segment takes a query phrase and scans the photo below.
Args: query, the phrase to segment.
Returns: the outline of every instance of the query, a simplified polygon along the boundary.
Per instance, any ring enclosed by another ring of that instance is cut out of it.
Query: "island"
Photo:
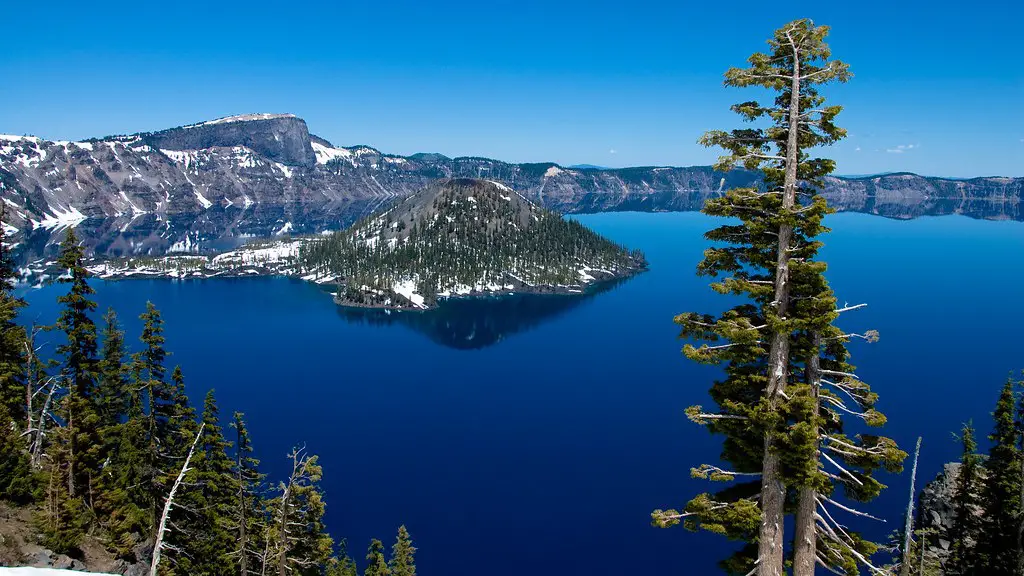
[[[285,275],[338,288],[332,295],[340,306],[427,311],[446,298],[506,294],[579,294],[598,284],[629,277],[648,269],[644,253],[616,244],[579,223],[536,205],[502,183],[481,179],[453,178],[436,181],[390,207],[362,219],[346,230],[296,238],[257,242],[214,256],[184,255],[106,260],[89,267],[98,277],[114,279],[141,277],[198,278],[222,276]]]

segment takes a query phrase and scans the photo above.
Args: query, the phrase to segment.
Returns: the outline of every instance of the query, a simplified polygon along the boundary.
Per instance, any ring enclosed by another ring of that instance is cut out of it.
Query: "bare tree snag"
[[[173,504],[174,497],[185,476],[190,469],[189,465],[197,444],[202,434],[205,424],[200,425],[199,429],[187,455],[182,467],[175,481],[172,486],[164,505],[163,512],[160,518],[154,547],[150,570],[150,576],[157,576],[158,566],[160,561],[162,548],[164,547],[164,538],[167,528],[167,524]]]

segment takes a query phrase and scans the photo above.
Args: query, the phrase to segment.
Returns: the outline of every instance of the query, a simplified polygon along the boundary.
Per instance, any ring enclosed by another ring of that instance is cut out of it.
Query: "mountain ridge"
[[[707,197],[731,186],[758,186],[759,175],[742,169],[721,173],[708,166],[673,167],[654,166],[605,169],[564,167],[553,162],[515,164],[482,157],[449,157],[436,153],[419,153],[408,156],[388,154],[370,146],[338,146],[310,132],[304,120],[291,114],[250,114],[222,118],[174,128],[71,142],[19,136],[0,136],[0,194],[5,206],[5,231],[12,234],[75,225],[89,218],[129,218],[154,215],[159,222],[174,218],[196,219],[216,208],[241,208],[243,212],[271,207],[300,212],[329,210],[355,202],[382,202],[409,195],[437,179],[459,177],[487,178],[511,187],[543,206],[563,213],[615,210],[685,210],[698,208]],[[897,173],[874,176],[828,177],[823,193],[836,208],[905,218],[925,213],[964,213],[983,218],[1024,220],[1021,210],[1024,178],[984,177],[961,180]]]

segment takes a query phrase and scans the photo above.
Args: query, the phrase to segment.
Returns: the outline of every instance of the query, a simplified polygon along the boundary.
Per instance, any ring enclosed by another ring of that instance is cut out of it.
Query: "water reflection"
[[[557,295],[517,294],[499,296],[452,299],[443,301],[437,308],[423,312],[344,307],[338,306],[338,314],[350,322],[380,326],[402,325],[422,334],[434,342],[443,346],[464,350],[481,349],[498,343],[511,335],[526,331],[582,305],[598,295],[615,289],[629,279],[620,279],[599,284],[580,294]]]

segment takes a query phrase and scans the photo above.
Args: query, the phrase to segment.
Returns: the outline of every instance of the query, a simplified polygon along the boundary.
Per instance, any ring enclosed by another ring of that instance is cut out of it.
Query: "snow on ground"
[[[213,258],[213,264],[218,265],[245,264],[258,264],[275,263],[284,260],[297,257],[302,242],[298,241],[279,242],[268,245],[262,245],[258,247],[244,247],[218,255]]]
[[[488,182],[494,185],[500,189],[506,191],[510,192],[513,191],[511,188],[499,182],[492,180],[488,180]]]
[[[16,568],[0,568],[0,575],[7,576],[71,576],[74,574],[81,574],[85,576],[91,574],[95,576],[115,576],[109,573],[89,572],[77,572],[70,570],[58,570],[55,568],[30,568],[26,566],[21,566]]]
[[[274,236],[282,235],[289,232],[293,229],[292,222],[288,221],[279,229],[274,232]]]
[[[280,170],[286,178],[292,178],[293,172],[292,168],[280,163],[274,162],[274,166]]]
[[[352,153],[348,150],[344,149],[325,146],[316,142],[311,142],[318,164],[325,164],[337,158],[345,158],[351,160]]]
[[[423,296],[415,292],[416,288],[416,283],[412,280],[406,280],[395,283],[392,289],[395,293],[399,294],[405,297],[415,305],[420,308],[426,308]]]
[[[266,120],[284,118],[295,118],[294,114],[253,113],[226,117],[191,125],[183,126],[183,128],[189,128],[235,122],[247,121]]]
[[[546,171],[544,175],[545,178],[551,178],[557,176],[564,171],[556,166],[550,166]]]
[[[31,221],[34,228],[57,229],[75,226],[87,218],[73,206],[66,211],[51,206],[51,211],[54,213],[41,221]]]

